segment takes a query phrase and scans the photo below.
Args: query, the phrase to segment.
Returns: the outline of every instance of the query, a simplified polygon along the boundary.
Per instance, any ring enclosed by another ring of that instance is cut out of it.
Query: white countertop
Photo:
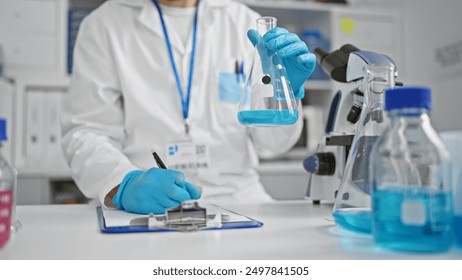
[[[319,260],[336,259],[462,259],[462,250],[454,245],[449,252],[434,254],[412,254],[389,251],[375,246],[372,236],[355,234],[338,228],[331,220],[331,205],[314,205],[307,201],[291,201],[252,205],[246,204],[226,205],[222,206],[263,222],[265,226],[258,228],[192,232],[188,233],[174,232],[116,234],[100,233],[94,205],[51,205],[17,206],[17,215],[22,224],[22,228],[0,252],[0,259],[165,259],[212,259],[222,260],[227,259],[315,259]]]

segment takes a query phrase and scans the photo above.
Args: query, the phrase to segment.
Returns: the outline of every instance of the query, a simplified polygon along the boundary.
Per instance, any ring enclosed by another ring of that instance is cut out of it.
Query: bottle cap
[[[6,125],[6,120],[2,118],[0,118],[0,141],[4,141],[7,140]]]
[[[405,86],[403,87],[398,87],[391,89],[385,90],[385,110],[388,111],[396,109],[409,108],[421,108],[431,110],[431,90],[429,87],[419,86]]]

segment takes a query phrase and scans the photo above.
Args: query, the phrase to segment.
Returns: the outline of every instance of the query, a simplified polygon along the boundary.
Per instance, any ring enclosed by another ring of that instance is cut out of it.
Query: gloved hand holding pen
[[[316,58],[314,54],[310,53],[306,45],[296,34],[288,32],[285,28],[275,27],[262,36],[256,30],[252,29],[248,31],[247,36],[254,46],[261,42],[265,43],[266,48],[270,51],[276,52],[281,59],[286,68],[292,88],[294,89],[295,98],[300,99],[304,97],[304,82],[307,80],[314,70],[316,65]]]
[[[199,199],[201,195],[200,190],[185,180],[184,173],[177,171],[158,168],[152,168],[146,171],[137,170],[127,173],[119,187],[117,193],[113,199],[114,204],[120,209],[129,212],[144,214],[154,213],[155,214],[164,214],[166,209],[178,206],[182,202],[186,200]]]

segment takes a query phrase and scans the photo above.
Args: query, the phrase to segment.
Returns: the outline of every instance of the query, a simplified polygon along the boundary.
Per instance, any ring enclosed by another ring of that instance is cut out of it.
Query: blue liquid
[[[390,249],[418,252],[438,252],[448,250],[453,240],[452,229],[451,199],[449,193],[421,188],[414,188],[407,187],[403,188],[396,188],[384,190],[376,190],[373,192],[374,218],[374,233],[377,244]],[[425,216],[425,220],[420,223],[411,223],[402,220],[402,206],[404,201],[408,202],[417,203],[424,206]]]
[[[349,209],[339,210],[333,213],[334,220],[336,224],[345,229],[356,232],[361,233],[371,233],[371,212],[369,209],[365,210],[360,210],[352,208],[351,210]]]
[[[294,124],[298,118],[298,110],[280,110],[274,109],[272,110],[252,110],[242,111],[238,113],[238,119],[241,124],[246,125],[263,125],[267,126],[288,125]]]
[[[458,242],[459,246],[461,246],[462,248],[462,214],[460,215],[455,215],[454,218],[454,230],[457,242]]]

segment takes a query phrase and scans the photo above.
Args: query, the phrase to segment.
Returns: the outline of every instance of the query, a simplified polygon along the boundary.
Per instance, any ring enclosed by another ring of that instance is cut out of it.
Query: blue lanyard
[[[195,59],[196,43],[197,26],[198,14],[198,10],[199,0],[198,0],[196,9],[195,13],[193,29],[192,48],[190,61],[190,65],[186,95],[185,95],[182,87],[181,86],[180,80],[175,63],[172,49],[169,36],[167,30],[166,26],[160,6],[156,0],[152,0],[157,9],[159,13],[160,18],[166,43],[172,68],[176,81],[178,92],[180,96],[183,114],[185,120],[186,132],[189,130],[187,122],[189,115],[189,109],[191,90],[192,83],[193,77],[193,72]]]

